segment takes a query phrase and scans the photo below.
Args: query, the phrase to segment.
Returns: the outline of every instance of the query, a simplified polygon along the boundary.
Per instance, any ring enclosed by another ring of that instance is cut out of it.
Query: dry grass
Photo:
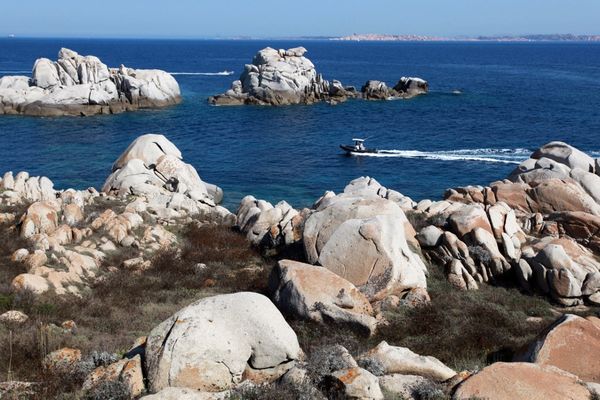
[[[551,305],[546,299],[522,294],[518,289],[482,285],[478,291],[460,291],[452,287],[445,279],[439,269],[432,267],[429,282],[431,303],[423,307],[413,309],[401,308],[386,314],[389,325],[381,328],[376,336],[376,340],[386,340],[389,344],[407,347],[419,354],[434,356],[457,370],[476,369],[492,362],[510,359],[513,352],[531,340],[547,325],[554,319],[551,312]],[[542,322],[528,322],[527,317],[540,317]]]
[[[81,296],[58,296],[47,294],[35,297],[26,294],[17,296],[10,293],[9,286],[2,286],[0,293],[0,311],[17,308],[30,316],[29,322],[17,330],[13,342],[13,377],[20,380],[42,382],[39,398],[49,399],[71,393],[72,398],[80,398],[81,393],[76,392],[84,377],[65,377],[47,376],[40,367],[43,357],[51,351],[64,347],[79,348],[85,356],[95,351],[124,354],[136,338],[148,334],[155,326],[186,305],[200,298],[216,294],[245,290],[265,292],[271,265],[257,254],[239,234],[226,227],[212,225],[199,227],[191,224],[181,232],[181,243],[178,249],[165,249],[155,254],[149,268],[144,271],[128,270],[122,267],[114,272],[105,271],[101,279],[93,283]],[[0,328],[0,381],[6,379],[8,363],[8,330]],[[123,260],[137,255],[129,249],[120,249],[106,260],[103,267],[121,265]],[[11,281],[16,274],[23,272],[19,264],[12,263],[12,272],[4,265],[1,278],[3,283]],[[64,320],[74,320],[77,324],[77,334],[66,333],[58,327]],[[12,234],[3,229],[0,234],[13,239]],[[3,254],[10,254],[14,250],[10,248],[2,248]],[[6,264],[6,256],[1,259]]]

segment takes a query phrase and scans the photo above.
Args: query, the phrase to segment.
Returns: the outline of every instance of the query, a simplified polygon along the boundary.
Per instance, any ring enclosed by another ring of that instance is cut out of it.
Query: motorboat
[[[367,139],[354,138],[351,140],[355,143],[352,145],[340,145],[340,148],[345,151],[347,155],[358,154],[374,154],[378,153],[378,149],[370,149],[365,147],[364,143]]]

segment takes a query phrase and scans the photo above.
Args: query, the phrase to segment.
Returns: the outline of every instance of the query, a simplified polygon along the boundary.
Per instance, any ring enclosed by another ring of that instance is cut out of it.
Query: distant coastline
[[[378,34],[351,34],[353,35],[338,37],[333,37],[329,40],[340,41],[421,41],[425,42],[446,41],[465,41],[506,42],[531,42],[552,41],[575,42],[600,42],[600,35],[585,35],[563,34],[542,34],[520,35],[484,36],[476,36],[472,37],[466,36],[447,37],[439,36],[415,35],[400,35]]]
[[[87,37],[72,36],[60,37],[48,37],[8,34],[0,35],[0,40],[7,39],[39,39],[49,40],[56,39],[79,40],[168,40],[237,41],[353,41],[380,42],[506,42],[600,42],[600,34],[587,34],[583,35],[569,34],[538,34],[514,35],[444,36],[404,34],[400,35],[370,33],[362,34],[355,34],[344,36],[305,35],[295,36],[226,36],[204,37],[143,37],[127,36],[123,37],[109,36]]]

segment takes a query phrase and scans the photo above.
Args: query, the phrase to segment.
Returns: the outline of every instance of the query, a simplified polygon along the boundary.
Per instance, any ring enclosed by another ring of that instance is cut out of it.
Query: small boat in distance
[[[364,147],[364,143],[367,139],[353,138],[354,145],[340,145],[340,148],[345,151],[347,155],[369,154],[373,154],[378,153],[378,149],[371,149]]]

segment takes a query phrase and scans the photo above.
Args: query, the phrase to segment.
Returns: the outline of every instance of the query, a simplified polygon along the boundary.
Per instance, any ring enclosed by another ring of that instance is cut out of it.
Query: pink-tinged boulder
[[[549,213],[565,211],[581,211],[595,215],[600,215],[600,205],[574,181],[570,179],[561,180],[559,179],[549,179],[542,182],[528,190],[528,194],[536,206],[531,205],[534,212]]]
[[[559,231],[561,234],[565,234],[574,239],[579,243],[597,252],[600,252],[600,236],[596,233],[600,232],[600,216],[598,216],[583,212],[562,212],[558,213],[552,214],[546,218],[549,221],[555,221],[558,225]]]
[[[131,398],[138,398],[145,390],[143,373],[142,372],[142,364],[140,355],[137,355],[131,359],[123,359],[107,366],[103,366],[99,367],[90,373],[86,378],[83,385],[83,390],[94,392],[102,383],[118,382],[122,383],[126,388]]]
[[[373,310],[368,300],[354,285],[325,268],[283,259],[274,269],[271,275],[269,284],[274,302],[283,313],[297,318],[326,323],[330,322],[350,326],[370,334],[374,332],[378,321],[373,316]]]
[[[460,384],[453,397],[454,400],[468,400],[473,398],[491,400],[590,400],[590,392],[576,376],[551,366],[546,366],[530,363],[511,363],[497,362],[483,369]]]
[[[532,212],[532,201],[527,192],[529,185],[522,183],[498,182],[491,185],[491,187],[497,201],[506,203],[510,208],[524,213],[528,213]]]
[[[553,366],[576,375],[584,381],[600,383],[600,319],[596,317],[584,318],[569,314],[562,317],[542,333],[530,346],[527,352],[518,359],[546,366]]]
[[[477,228],[483,229],[493,235],[493,231],[489,221],[485,210],[480,205],[467,205],[452,214],[449,218],[449,222],[453,232],[459,237],[462,238],[473,231]]]
[[[26,273],[18,275],[14,278],[11,284],[11,288],[16,292],[29,291],[35,294],[41,294],[49,290],[50,290],[50,283],[46,278],[36,275]]]
[[[42,202],[36,202],[30,205],[26,212],[22,217],[20,223],[20,235],[24,238],[29,238],[35,234],[46,233],[52,233],[58,226],[58,215],[57,213],[60,209],[57,203],[52,201],[46,201]]]

